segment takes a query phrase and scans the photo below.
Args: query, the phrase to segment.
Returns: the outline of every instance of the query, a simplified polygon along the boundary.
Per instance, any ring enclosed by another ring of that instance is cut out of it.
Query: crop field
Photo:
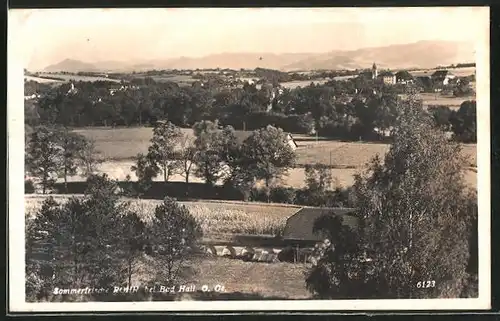
[[[82,76],[69,74],[49,73],[40,73],[39,75],[43,77],[45,76],[48,77],[61,78],[66,80],[67,82],[72,80],[75,81],[84,81],[89,82],[102,81],[106,81],[119,83],[121,81],[117,79],[108,78],[104,77],[100,77]]]
[[[247,234],[260,235],[265,234],[274,235],[285,227],[286,219],[298,211],[302,207],[298,206],[275,204],[211,201],[200,202],[179,202],[186,207],[195,218],[202,228],[205,238],[211,239],[224,240],[230,238],[232,234]],[[141,200],[124,198],[123,200],[129,202],[132,210],[137,211],[145,221],[149,221],[154,212],[155,207],[162,203],[160,200]],[[25,213],[28,217],[32,217],[41,207],[43,201],[49,195],[25,195]],[[58,202],[65,203],[68,199],[69,195],[53,195],[54,199]]]

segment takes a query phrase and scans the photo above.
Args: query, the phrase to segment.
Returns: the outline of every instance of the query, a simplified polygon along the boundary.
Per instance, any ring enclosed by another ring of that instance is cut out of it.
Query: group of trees
[[[133,281],[138,261],[146,254],[153,256],[158,266],[158,275],[153,275],[147,285],[152,286],[157,283],[166,286],[172,286],[184,267],[186,258],[202,234],[201,229],[185,207],[178,205],[173,199],[167,198],[150,213],[139,213],[133,210],[128,203],[120,202],[117,183],[104,176],[93,175],[89,177],[89,186],[84,198],[71,198],[66,202],[58,203],[52,198],[46,199],[33,218],[27,220],[26,229],[26,293],[28,302],[51,298],[53,289],[103,288],[128,287],[138,284]],[[83,293],[72,293],[66,299],[74,299],[74,295]],[[120,294],[109,295],[101,294],[109,298]],[[152,220],[145,220],[149,215]]]
[[[52,187],[58,178],[63,178],[66,190],[67,188],[67,178],[79,172],[84,176],[87,177],[95,173],[99,164],[101,161],[97,156],[94,142],[85,138],[85,137],[61,127],[57,127],[38,126],[25,138],[26,142],[25,162],[26,168],[29,174],[39,179],[44,194]]]
[[[429,112],[432,116],[434,122],[437,127],[447,132],[452,132],[455,140],[460,142],[469,143],[475,143],[477,140],[476,107],[476,101],[464,101],[458,110],[453,110],[446,106],[432,106],[429,108]]]
[[[203,178],[207,185],[211,186],[221,181],[239,189],[245,194],[249,193],[256,180],[263,180],[267,191],[279,180],[294,163],[295,155],[291,147],[288,143],[286,134],[280,129],[272,126],[268,126],[255,131],[244,139],[238,139],[233,128],[229,126],[221,127],[217,121],[213,122],[205,120],[197,123],[193,126],[194,138],[189,134],[183,134],[180,128],[169,122],[159,122],[155,125],[147,154],[137,154],[136,164],[130,169],[136,173],[141,186],[149,186],[152,179],[161,174],[166,183],[170,176],[177,173],[183,175],[187,183],[192,172],[197,177]]]
[[[417,298],[477,296],[477,193],[467,189],[462,174],[463,166],[466,161],[461,153],[459,144],[448,141],[444,134],[433,126],[417,102],[411,101],[401,106],[393,141],[385,159],[375,157],[364,175],[356,175],[352,196],[356,205],[359,224],[357,229],[343,225],[341,217],[325,217],[316,222],[315,229],[324,231],[331,242],[316,250],[317,265],[310,270],[306,281],[310,290],[321,298]]]

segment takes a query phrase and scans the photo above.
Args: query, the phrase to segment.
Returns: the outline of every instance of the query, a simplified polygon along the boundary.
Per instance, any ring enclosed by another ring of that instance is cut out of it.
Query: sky
[[[486,33],[489,16],[488,8],[481,7],[436,8],[242,8],[224,9],[220,8],[128,9],[18,9],[9,11],[9,26],[15,30],[15,41],[21,40],[22,48],[19,53],[28,69],[40,69],[68,58],[87,62],[110,61],[140,62],[146,60],[175,58],[180,56],[197,57],[218,53],[237,52],[294,53],[308,52],[315,53],[408,43],[424,40],[448,40],[474,43],[479,33]]]

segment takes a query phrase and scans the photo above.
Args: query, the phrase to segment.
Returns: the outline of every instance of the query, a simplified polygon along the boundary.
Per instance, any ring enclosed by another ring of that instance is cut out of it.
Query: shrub
[[[270,195],[271,202],[277,203],[281,203],[294,204],[295,202],[296,195],[296,191],[294,188],[280,187],[271,188]]]
[[[36,191],[34,182],[30,179],[26,179],[28,180],[25,180],[25,194],[32,194]]]

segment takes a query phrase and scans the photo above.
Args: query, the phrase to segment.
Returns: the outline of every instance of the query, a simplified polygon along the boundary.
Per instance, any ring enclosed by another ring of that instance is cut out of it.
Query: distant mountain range
[[[440,65],[446,65],[469,62],[474,62],[474,48],[468,43],[445,41],[420,41],[415,43],[392,45],[380,47],[365,48],[347,51],[335,51],[324,53],[287,53],[283,54],[265,53],[220,53],[197,58],[187,57],[159,60],[148,60],[132,62],[104,61],[91,63],[70,59],[66,59],[56,64],[48,66],[43,70],[47,72],[57,72],[61,71],[72,72],[86,71],[91,72],[125,72],[151,70],[178,69],[205,69],[216,68],[243,69],[266,68],[288,71],[328,69],[332,70],[345,69],[359,69],[370,68],[374,61],[381,68],[401,69],[406,68],[431,68]]]

